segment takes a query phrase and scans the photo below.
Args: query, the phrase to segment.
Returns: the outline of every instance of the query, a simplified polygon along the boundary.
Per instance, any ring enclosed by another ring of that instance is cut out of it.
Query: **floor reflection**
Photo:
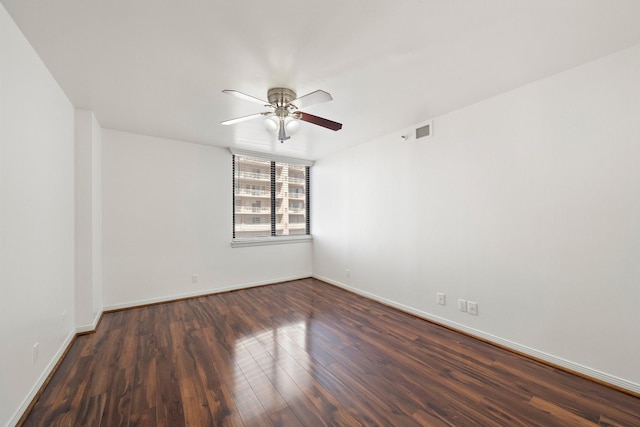
[[[242,414],[253,413],[257,410],[276,411],[287,406],[287,402],[291,402],[302,396],[313,381],[310,356],[308,350],[309,338],[307,332],[307,324],[305,320],[277,327],[236,340],[234,351],[234,386],[236,392],[247,407],[241,409]]]

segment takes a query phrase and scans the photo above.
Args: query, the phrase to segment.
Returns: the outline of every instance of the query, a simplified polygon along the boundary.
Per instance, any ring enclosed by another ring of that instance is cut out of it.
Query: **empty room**
[[[640,2],[635,0],[339,1],[158,1],[0,0],[0,426],[640,426]]]

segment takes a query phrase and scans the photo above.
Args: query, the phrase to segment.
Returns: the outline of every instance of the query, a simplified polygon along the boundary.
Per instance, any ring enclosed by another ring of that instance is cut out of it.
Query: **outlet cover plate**
[[[472,315],[478,315],[478,306],[477,302],[468,301],[468,313]]]

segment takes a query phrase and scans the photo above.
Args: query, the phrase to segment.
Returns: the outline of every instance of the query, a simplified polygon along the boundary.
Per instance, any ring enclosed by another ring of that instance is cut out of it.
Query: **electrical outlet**
[[[198,283],[198,276],[197,274],[193,274],[191,279],[191,283],[194,284]]]
[[[458,299],[458,310],[463,312],[467,312],[467,301],[463,299]]]
[[[349,278],[351,273],[350,269],[346,269],[346,277]]]
[[[440,305],[446,305],[446,296],[444,293],[438,292],[437,295],[437,303]]]
[[[478,306],[477,302],[468,301],[468,313],[472,315],[478,315]]]
[[[35,343],[33,346],[32,351],[32,363],[35,365],[37,363],[39,356],[39,343]]]

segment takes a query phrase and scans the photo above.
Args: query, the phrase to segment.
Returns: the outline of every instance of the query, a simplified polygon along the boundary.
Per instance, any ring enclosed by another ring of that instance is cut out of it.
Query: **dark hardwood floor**
[[[389,426],[570,426],[575,425],[640,426],[640,399],[572,375],[411,316],[313,279],[308,279],[105,314],[96,333],[77,337],[52,379],[24,421],[23,426],[272,426],[374,425]]]

